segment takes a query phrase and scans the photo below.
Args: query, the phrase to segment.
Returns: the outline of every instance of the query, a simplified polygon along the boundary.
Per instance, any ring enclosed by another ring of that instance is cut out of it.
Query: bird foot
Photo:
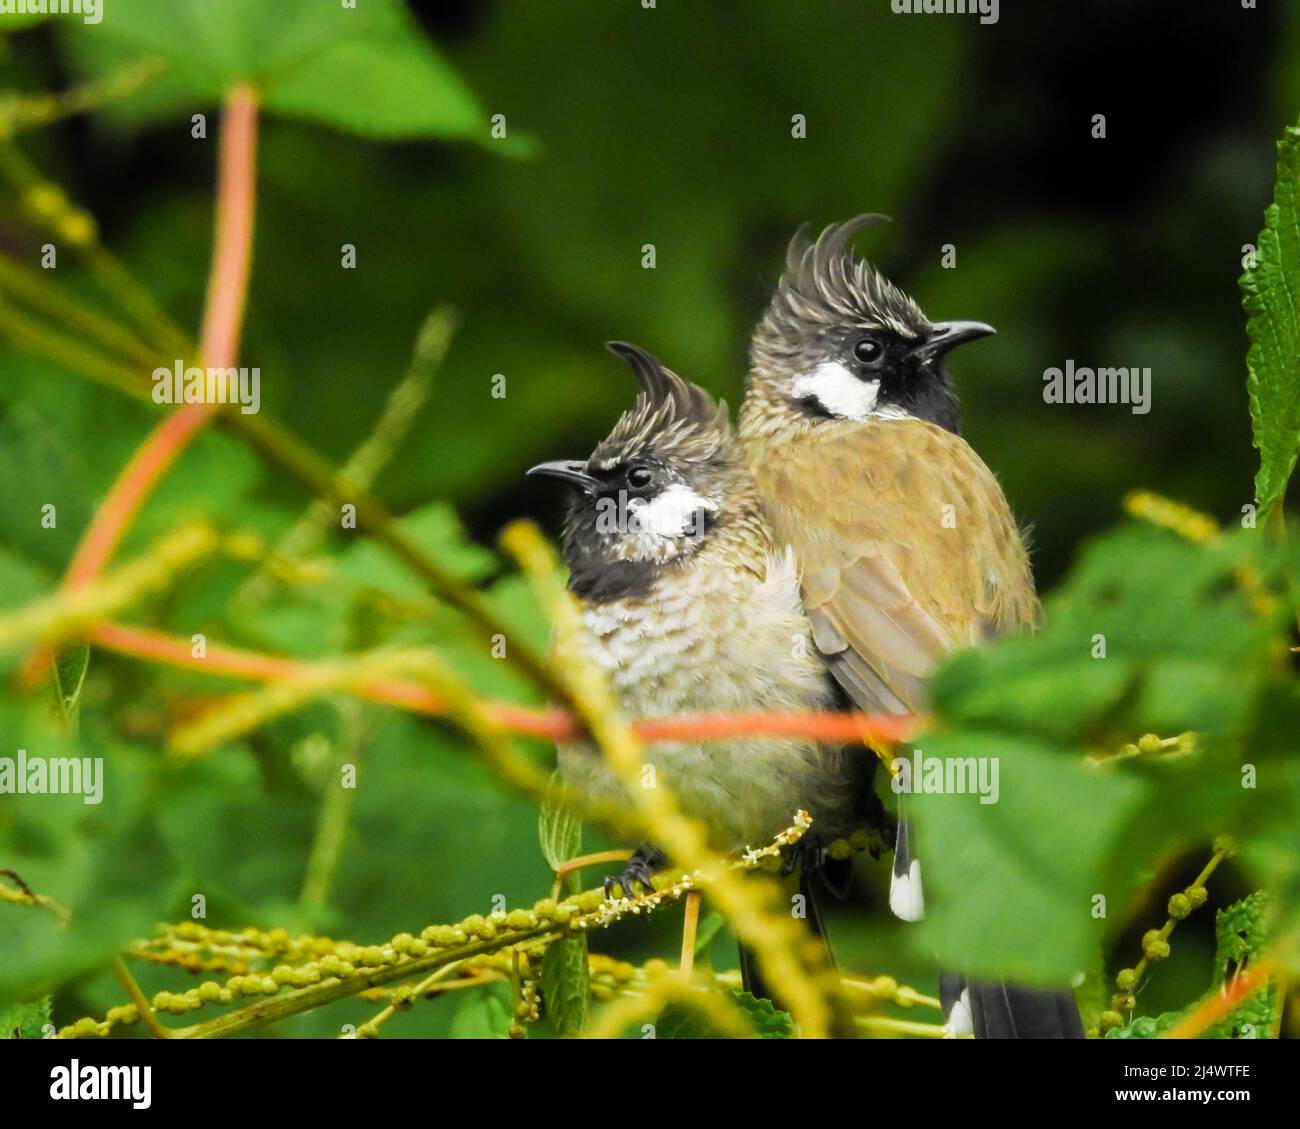
[[[616,886],[620,888],[624,898],[636,897],[635,887],[638,882],[646,892],[654,892],[652,880],[654,873],[664,865],[663,853],[653,849],[638,848],[630,858],[620,874],[607,876],[603,882],[606,899],[615,900],[613,891]]]
[[[809,832],[796,842],[783,849],[783,864],[781,870],[782,877],[787,877],[801,866],[806,873],[813,873],[821,870],[827,860],[827,844],[814,832]]]

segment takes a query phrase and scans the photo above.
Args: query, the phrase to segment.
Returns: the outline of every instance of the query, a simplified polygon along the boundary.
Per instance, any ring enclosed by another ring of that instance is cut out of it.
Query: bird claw
[[[638,853],[631,857],[620,874],[607,876],[603,882],[606,900],[616,900],[613,891],[615,886],[621,887],[623,898],[635,897],[635,884],[639,882],[646,892],[654,892],[652,880],[654,869],[647,860]]]
[[[825,863],[827,856],[827,846],[816,834],[810,833],[784,849],[781,873],[782,877],[789,877],[801,864],[808,873],[819,871]]]

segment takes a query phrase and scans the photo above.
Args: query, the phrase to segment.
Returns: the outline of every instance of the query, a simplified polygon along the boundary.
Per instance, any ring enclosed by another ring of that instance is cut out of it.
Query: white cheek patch
[[[799,374],[793,382],[792,389],[796,399],[814,398],[831,416],[856,420],[866,419],[875,409],[880,387],[879,381],[863,381],[837,362],[822,362],[811,373]]]
[[[634,519],[636,531],[658,537],[676,539],[686,534],[702,533],[700,511],[716,512],[717,505],[684,485],[676,482],[650,500],[634,499],[629,504],[629,513]]]

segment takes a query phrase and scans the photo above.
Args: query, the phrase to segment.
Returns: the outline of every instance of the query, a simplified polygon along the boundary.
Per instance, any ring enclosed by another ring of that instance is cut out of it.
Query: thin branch
[[[213,252],[200,352],[204,365],[225,369],[236,364],[245,306],[253,238],[257,123],[257,103],[251,88],[241,87],[230,93],[222,126]],[[188,404],[169,414],[138,449],[109,492],[77,550],[67,574],[67,584],[76,587],[88,582],[105,566],[154,487],[197,434],[211,420],[216,404]]]
[[[10,879],[19,889],[13,891],[6,883],[0,883],[0,900],[20,905],[41,907],[48,910],[56,916],[62,925],[67,925],[71,918],[70,912],[48,895],[36,893],[14,869],[0,869],[0,876]]]
[[[230,411],[221,413],[218,423],[244,440],[274,464],[280,466],[321,497],[340,505],[354,505],[357,529],[383,542],[411,571],[488,635],[511,635],[510,629],[477,589],[457,578],[426,552],[396,524],[389,510],[377,499],[336,471],[321,455],[294,434],[259,416]],[[567,690],[546,664],[524,641],[511,637],[509,661],[524,672],[537,687],[557,701],[568,702]]]
[[[337,743],[332,749],[318,812],[316,829],[306,864],[298,898],[299,905],[327,907],[336,871],[343,855],[355,790],[340,785],[340,772],[345,764],[357,762],[364,749],[366,738],[364,708],[352,699],[343,698],[336,704],[341,718],[341,732]]]
[[[915,1038],[943,1039],[954,1038],[970,1038],[974,1036],[953,1036],[947,1026],[899,1019],[883,1016],[864,1016],[853,1019],[857,1027],[873,1035],[894,1036],[905,1036]]]
[[[133,319],[148,341],[178,355],[189,355],[195,348],[148,292],[100,241],[96,223],[88,213],[70,203],[59,187],[45,179],[10,138],[0,135],[0,172],[11,184],[30,212],[50,231],[80,254],[96,284]]]
[[[119,957],[114,957],[112,963],[113,971],[137,1009],[140,1019],[155,1038],[163,1039],[172,1037],[170,1031],[159,1022],[150,1004],[133,976]]]
[[[88,348],[76,333],[69,334],[37,324],[30,318],[17,312],[4,302],[0,302],[0,328],[17,347],[44,357],[57,365],[78,373],[100,384],[138,400],[149,401],[149,388],[138,372],[119,361],[105,356],[96,349]]]
[[[239,87],[228,95],[221,139],[213,256],[200,352],[206,364],[216,368],[232,367],[237,359],[252,248],[257,122],[257,101],[251,88]],[[65,589],[76,589],[92,582],[109,562],[156,485],[212,417],[216,404],[187,404],[168,414],[136,451],[100,504],[72,559],[64,581]],[[50,659],[49,651],[39,648],[24,665],[20,678],[29,686],[41,676]]]
[[[647,743],[689,740],[714,741],[749,735],[804,737],[831,743],[858,743],[868,739],[894,742],[908,739],[924,725],[924,717],[851,713],[745,713],[729,714],[689,714],[632,723],[636,734]],[[208,643],[205,658],[195,658],[192,641],[147,628],[102,622],[85,632],[89,642],[118,654],[201,673],[266,682],[307,677],[314,663]],[[577,739],[583,731],[571,713],[557,709],[539,709],[498,701],[482,702],[483,712],[493,723],[508,732],[554,742]],[[438,718],[448,713],[444,698],[432,690],[412,681],[386,680],[352,684],[349,689],[362,698]]]
[[[274,996],[201,1023],[168,1031],[172,1038],[224,1038],[376,988],[422,976],[444,966],[532,941],[551,941],[567,935],[608,925],[627,915],[644,915],[682,899],[703,880],[703,876],[683,875],[677,881],[632,899],[605,902],[595,890],[563,900],[562,907],[570,907],[563,921],[556,921],[554,900],[539,903],[518,928],[507,922],[493,928],[491,937],[472,936],[447,947],[436,947],[422,956],[360,969],[343,979],[333,974],[309,987],[277,992]],[[728,874],[753,868],[799,839],[809,823],[805,813],[800,813],[795,825],[776,836],[772,842],[727,865]],[[61,1030],[60,1036],[76,1034],[76,1024]],[[549,917],[539,911],[549,902]]]
[[[97,623],[118,614],[142,599],[169,586],[177,575],[211,556],[220,549],[220,538],[208,525],[192,523],[177,527],[155,541],[149,551],[74,591],[62,592],[31,602],[0,618],[0,651],[35,644],[52,647],[68,639],[83,636]]]
[[[683,923],[680,966],[681,974],[688,976],[693,972],[696,942],[699,920],[701,894],[697,891],[693,891],[686,896]]]
[[[223,367],[234,365],[238,356],[251,268],[255,212],[258,111],[256,94],[250,86],[234,88],[227,96],[221,131],[214,242],[200,348],[206,366]]]
[[[6,94],[0,101],[0,135],[8,137],[20,131],[44,127],[78,114],[86,113],[129,97],[168,70],[168,64],[158,57],[144,57],[135,60],[103,78],[76,86],[55,94]]]
[[[438,306],[426,317],[419,330],[409,367],[390,394],[370,433],[354,450],[340,471],[342,477],[362,489],[369,489],[379,472],[397,450],[429,396],[437,373],[450,347],[458,322],[458,315],[450,307]],[[241,584],[231,601],[256,603],[269,597],[276,587],[271,565],[273,561],[301,558],[315,548],[336,518],[325,500],[317,498],[276,545],[267,561]]]
[[[1191,884],[1180,893],[1186,902],[1185,912],[1178,916],[1170,913],[1161,929],[1148,931],[1143,938],[1143,957],[1130,969],[1122,969],[1116,976],[1117,991],[1112,997],[1110,1011],[1103,1012],[1099,1025],[1099,1034],[1104,1035],[1111,1028],[1119,1025],[1116,1021],[1124,1010],[1131,1010],[1133,995],[1151,964],[1167,957],[1169,950],[1167,943],[1179,921],[1205,901],[1205,885],[1218,867],[1234,850],[1231,841],[1222,836],[1215,844],[1214,853]],[[1175,901],[1170,898],[1171,911]]]
[[[97,345],[120,358],[138,365],[146,372],[155,368],[156,356],[150,347],[129,328],[69,297],[62,289],[7,255],[0,254],[0,292],[7,292],[46,316],[61,319],[65,327],[75,332],[79,340],[94,339]],[[133,383],[144,389],[146,385],[141,375]]]

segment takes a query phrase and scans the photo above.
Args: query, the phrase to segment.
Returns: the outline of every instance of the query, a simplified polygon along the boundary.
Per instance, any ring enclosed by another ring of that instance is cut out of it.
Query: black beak
[[[548,477],[564,482],[579,489],[588,494],[594,493],[598,485],[597,480],[586,472],[586,465],[583,461],[559,460],[536,465],[527,471],[527,477]]]
[[[951,321],[932,325],[926,339],[911,350],[911,355],[923,362],[930,362],[941,358],[958,345],[970,341],[995,334],[996,330],[991,326],[981,322],[971,321]]]

